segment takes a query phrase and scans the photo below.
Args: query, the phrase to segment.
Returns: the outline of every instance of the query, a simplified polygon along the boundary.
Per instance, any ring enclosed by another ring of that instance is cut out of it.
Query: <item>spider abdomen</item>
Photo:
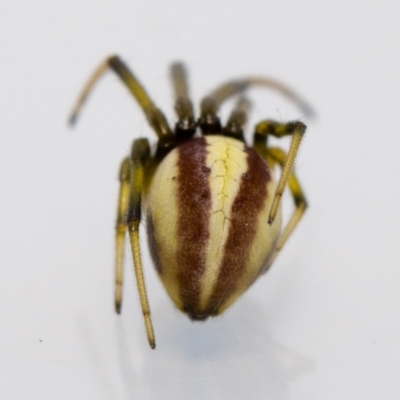
[[[268,225],[268,217],[275,190],[275,182],[267,165],[255,151],[238,140],[220,136],[207,136],[189,140],[169,153],[156,170],[147,195],[148,234],[151,252],[159,275],[169,295],[179,309],[196,321],[220,314],[252,284],[262,272],[268,258],[273,252],[281,225],[280,211],[272,224]]]

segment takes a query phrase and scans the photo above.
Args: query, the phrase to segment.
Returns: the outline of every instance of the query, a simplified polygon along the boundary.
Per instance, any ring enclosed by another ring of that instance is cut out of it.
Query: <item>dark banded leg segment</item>
[[[278,239],[274,253],[268,263],[267,270],[272,264],[292,233],[304,214],[308,205],[302,188],[293,170],[289,175],[287,183],[295,204],[295,210],[289,220]],[[268,148],[266,160],[271,167],[277,162],[283,170],[287,156],[285,152],[278,148]]]
[[[176,63],[171,66],[171,77],[173,86],[175,102],[175,110],[178,117],[178,121],[175,127],[175,131],[178,142],[192,138],[196,130],[196,125],[192,103],[189,97],[188,91],[187,74],[184,65],[180,63]]]
[[[164,142],[166,136],[170,141],[174,138],[173,134],[168,124],[164,115],[154,104],[140,83],[137,79],[124,63],[120,60],[118,56],[111,56],[98,66],[84,87],[72,111],[69,122],[74,125],[82,108],[88,96],[99,79],[110,69],[114,71],[136,100],[144,112],[150,125],[157,134],[159,138],[163,138]]]
[[[220,134],[222,129],[220,120],[217,114],[219,107],[217,100],[213,96],[209,96],[204,98],[201,102],[200,108],[200,112],[199,125],[204,135],[213,134]]]
[[[149,145],[147,139],[136,139],[133,144],[130,160],[130,187],[126,222],[128,230],[132,253],[135,273],[142,311],[144,319],[148,340],[151,348],[155,349],[155,339],[147,296],[140,251],[139,229],[141,218],[141,205],[142,195],[145,173],[145,166],[150,157]]]
[[[281,176],[274,197],[269,216],[269,224],[271,224],[275,218],[281,199],[283,193],[293,167],[293,164],[297,154],[300,144],[305,132],[306,127],[302,122],[298,121],[282,124],[269,120],[265,120],[256,125],[255,134],[257,137],[271,135],[278,138],[281,138],[288,135],[292,136],[291,144],[287,155],[283,163]]]
[[[130,158],[126,158],[122,162],[119,175],[120,185],[118,207],[116,229],[116,253],[115,286],[115,309],[118,314],[120,314],[122,305],[123,271],[125,240],[125,236],[127,228],[127,223],[126,219],[129,201],[129,197],[131,177],[131,162]]]
[[[244,127],[247,121],[247,117],[250,107],[250,103],[248,99],[242,96],[240,97],[231,113],[226,125],[222,131],[223,136],[231,137],[240,141],[244,142]]]

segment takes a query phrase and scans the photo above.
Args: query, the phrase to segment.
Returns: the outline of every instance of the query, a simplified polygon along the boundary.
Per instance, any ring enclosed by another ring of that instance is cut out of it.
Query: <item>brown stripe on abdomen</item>
[[[266,164],[252,148],[246,147],[248,170],[242,176],[239,191],[232,205],[230,218],[231,224],[227,240],[224,247],[224,253],[218,275],[217,281],[211,296],[208,302],[205,312],[211,315],[218,315],[220,307],[224,304],[235,291],[238,282],[246,270],[246,265],[248,261],[252,243],[256,234],[259,215],[265,204],[268,195],[267,190],[267,185],[271,178],[270,170]]]
[[[210,171],[205,164],[207,152],[205,138],[196,138],[178,146],[177,200],[179,205],[179,211],[177,233],[178,246],[177,253],[177,275],[181,298],[185,312],[193,319],[204,319],[198,309],[201,287],[201,279],[205,269],[206,250],[209,237],[209,218],[211,207],[211,194],[208,181]]]

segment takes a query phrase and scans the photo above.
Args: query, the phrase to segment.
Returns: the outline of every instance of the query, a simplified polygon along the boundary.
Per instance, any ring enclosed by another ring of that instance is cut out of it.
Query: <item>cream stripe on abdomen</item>
[[[163,282],[169,295],[179,308],[182,303],[180,297],[180,289],[177,283],[177,268],[176,255],[179,244],[176,238],[178,228],[177,224],[180,210],[178,202],[170,200],[176,198],[176,194],[178,190],[177,177],[179,173],[178,165],[178,152],[172,151],[167,158],[163,161],[162,168],[158,168],[153,178],[151,189],[149,192],[147,205],[148,218],[147,222],[149,243],[152,257],[158,272],[162,277]]]
[[[201,310],[205,308],[213,291],[217,281],[222,260],[224,256],[226,243],[231,225],[230,218],[232,209],[232,205],[239,191],[242,175],[247,171],[247,156],[244,150],[244,144],[233,139],[219,136],[206,136],[207,148],[206,167],[210,168],[210,173],[208,183],[211,193],[211,212],[209,222],[209,238],[206,252],[205,269],[201,284],[200,305]]]

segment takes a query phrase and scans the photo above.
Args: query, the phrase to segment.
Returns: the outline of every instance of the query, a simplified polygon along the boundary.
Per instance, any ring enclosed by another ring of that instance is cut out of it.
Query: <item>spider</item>
[[[170,67],[175,101],[175,109],[178,119],[172,130],[163,113],[155,105],[138,80],[118,56],[110,56],[97,68],[83,89],[70,117],[70,123],[74,124],[88,95],[100,77],[109,69],[115,72],[136,100],[158,137],[155,151],[151,153],[148,138],[141,138],[134,140],[130,155],[122,161],[119,175],[120,185],[116,229],[116,259],[115,306],[117,314],[121,313],[122,297],[124,245],[127,232],[130,241],[138,290],[149,344],[154,350],[155,339],[145,285],[140,250],[139,229],[143,212],[146,216],[149,247],[156,270],[168,294],[178,309],[185,313],[193,320],[201,320],[221,314],[259,277],[267,271],[304,214],[307,204],[302,188],[293,170],[293,164],[306,127],[301,121],[282,123],[266,119],[256,125],[252,147],[245,142],[244,129],[250,104],[244,92],[251,86],[262,86],[274,89],[295,103],[307,115],[313,114],[307,103],[289,88],[274,80],[254,77],[230,81],[218,87],[200,102],[200,115],[197,119],[188,93],[187,74],[183,64],[177,62]],[[295,209],[286,225],[282,230],[281,197],[287,185],[293,198]],[[217,113],[222,103],[236,94],[237,101],[225,125],[222,125]],[[287,153],[279,148],[267,146],[268,136],[279,138],[291,135],[291,144]],[[282,169],[278,182],[273,178],[272,169],[276,164]]]

